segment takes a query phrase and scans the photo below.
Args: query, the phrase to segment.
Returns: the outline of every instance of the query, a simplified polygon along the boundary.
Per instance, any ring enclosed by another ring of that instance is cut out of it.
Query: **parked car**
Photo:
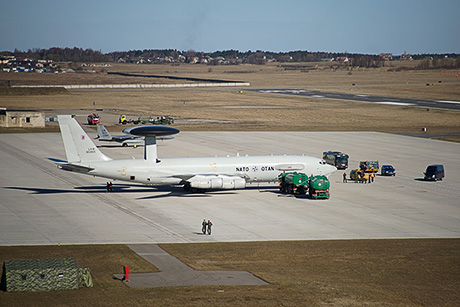
[[[384,176],[394,176],[396,175],[396,171],[394,167],[391,165],[382,165],[381,170],[381,175]]]
[[[430,180],[435,181],[439,180],[441,181],[445,176],[444,167],[445,166],[437,164],[439,165],[429,165],[424,173],[424,180]]]

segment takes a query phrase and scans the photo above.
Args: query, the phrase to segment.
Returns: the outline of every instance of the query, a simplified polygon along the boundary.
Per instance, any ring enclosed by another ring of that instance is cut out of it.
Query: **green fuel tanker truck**
[[[306,194],[308,189],[309,179],[307,175],[302,173],[292,172],[282,173],[278,176],[280,190],[282,193],[299,194]]]
[[[318,176],[313,176],[309,178],[309,194],[311,198],[316,199],[320,198],[321,199],[329,199],[330,195],[329,190],[330,186],[330,182],[327,177],[320,175],[316,175]]]

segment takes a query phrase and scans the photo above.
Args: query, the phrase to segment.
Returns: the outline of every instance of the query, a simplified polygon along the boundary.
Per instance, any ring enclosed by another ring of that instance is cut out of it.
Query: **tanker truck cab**
[[[444,168],[443,165],[439,165],[429,165],[424,173],[424,180],[436,181],[438,180],[442,181],[442,180],[445,176]]]

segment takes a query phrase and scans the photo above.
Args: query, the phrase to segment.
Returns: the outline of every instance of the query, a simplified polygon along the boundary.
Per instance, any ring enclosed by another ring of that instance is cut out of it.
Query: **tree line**
[[[238,64],[242,63],[259,64],[264,64],[270,61],[274,61],[283,63],[288,62],[314,62],[332,60],[339,58],[345,58],[348,60],[343,65],[351,66],[370,67],[381,67],[385,65],[386,60],[380,55],[374,55],[344,52],[340,53],[326,52],[297,51],[281,52],[274,52],[258,50],[254,51],[223,50],[208,53],[191,50],[185,51],[181,51],[174,49],[147,49],[141,50],[119,51],[104,53],[100,50],[76,48],[62,48],[54,47],[47,49],[34,48],[26,51],[21,51],[16,49],[12,52],[5,51],[0,53],[0,55],[5,56],[9,55],[18,58],[29,58],[37,60],[49,60],[57,62],[115,62],[119,61],[131,63],[139,63],[139,59],[143,63],[162,63],[166,60],[176,62],[191,62],[191,59],[214,59],[205,63],[212,64],[222,63],[214,60],[221,58],[228,60],[224,64]],[[412,59],[423,59],[419,65],[418,69],[441,68],[456,68],[460,67],[460,61],[459,54],[421,54],[417,55],[412,55]],[[397,55],[394,59],[398,59]]]
[[[450,58],[437,58],[425,59],[420,62],[417,67],[419,69],[455,69],[460,68],[460,56],[454,59]]]

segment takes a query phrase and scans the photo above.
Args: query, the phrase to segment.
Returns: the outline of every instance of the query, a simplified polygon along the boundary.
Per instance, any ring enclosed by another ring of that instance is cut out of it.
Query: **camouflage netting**
[[[93,287],[92,277],[91,276],[89,268],[85,267],[81,268],[80,269],[80,277],[81,275],[80,283],[81,287]]]
[[[6,292],[36,291],[69,290],[78,289],[82,286],[92,286],[91,277],[89,273],[89,269],[85,268],[85,273],[82,274],[75,258],[62,258],[58,259],[45,259],[27,260],[5,261],[3,271],[3,279],[6,284]],[[83,284],[81,282],[85,280]]]

